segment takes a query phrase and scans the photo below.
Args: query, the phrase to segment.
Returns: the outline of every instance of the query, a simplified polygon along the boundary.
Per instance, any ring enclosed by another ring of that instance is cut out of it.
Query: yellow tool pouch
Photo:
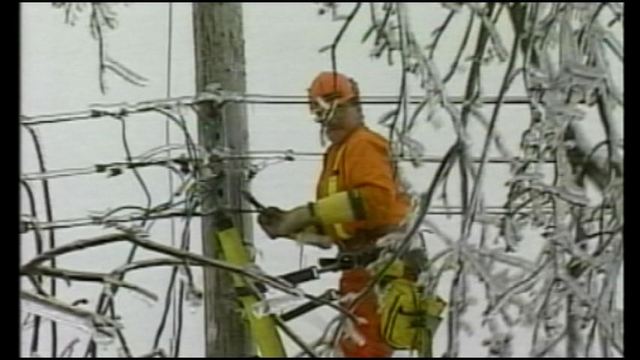
[[[430,353],[433,336],[442,318],[440,316],[446,306],[446,302],[437,296],[423,298],[415,282],[404,278],[397,278],[390,281],[384,288],[381,300],[381,333],[386,342],[396,350],[426,350]]]

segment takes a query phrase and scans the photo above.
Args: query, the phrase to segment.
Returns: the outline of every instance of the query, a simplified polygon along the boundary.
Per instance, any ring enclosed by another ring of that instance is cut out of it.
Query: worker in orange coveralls
[[[375,240],[399,227],[409,210],[409,199],[402,191],[394,175],[389,144],[387,140],[365,126],[357,84],[351,79],[339,73],[322,72],[315,77],[308,91],[311,110],[331,143],[324,156],[323,170],[318,180],[316,201],[285,211],[271,206],[258,217],[259,224],[271,238],[286,237],[305,243],[327,248],[333,244],[337,245],[340,252],[357,254],[374,253]],[[354,314],[367,321],[354,325],[365,341],[358,343],[351,337],[344,336],[340,342],[340,349],[345,357],[390,357],[393,351],[384,341],[380,332],[380,319],[376,294],[371,290],[354,310]],[[373,276],[363,265],[342,272],[339,289],[341,294],[356,293],[364,289]]]

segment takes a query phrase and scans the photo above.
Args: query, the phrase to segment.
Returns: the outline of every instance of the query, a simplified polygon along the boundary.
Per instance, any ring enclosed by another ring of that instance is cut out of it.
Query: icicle
[[[321,348],[316,351],[316,354],[320,357],[340,357],[342,356],[337,356],[336,350],[330,345],[321,345]]]
[[[203,292],[195,287],[196,286],[191,285],[188,289],[185,297],[191,314],[195,314],[198,309],[202,307],[203,303]]]
[[[431,104],[431,103],[427,106],[429,106],[429,110],[426,121],[431,124],[435,130],[439,130],[444,126],[441,114],[442,109],[436,104]]]
[[[506,243],[507,248],[506,251],[514,251],[516,248],[518,243],[520,243],[522,239],[522,235],[521,235],[519,226],[513,218],[509,217],[505,217],[503,221],[502,235]]]
[[[112,285],[108,284],[105,284],[103,288],[103,292],[102,292],[105,298],[105,302],[103,303],[107,304],[112,301],[113,301],[114,295],[112,288]]]
[[[472,337],[475,333],[472,326],[466,321],[462,321],[461,319],[460,324],[460,329],[464,332],[469,336]]]
[[[157,303],[157,297],[156,299],[152,299],[147,296],[143,295],[140,293],[136,291],[130,291],[130,292],[134,298],[145,304],[148,308],[154,307]]]
[[[442,2],[441,5],[442,7],[455,12],[459,12],[462,8],[462,3],[456,2]]]
[[[489,347],[489,355],[493,356],[502,357],[509,357],[513,354],[512,343],[513,335],[509,333],[496,333],[492,338],[483,342],[483,346],[484,345]]]
[[[112,329],[104,327],[98,327],[91,336],[93,340],[100,349],[100,350],[105,352],[110,350],[115,343],[115,331]]]
[[[187,283],[187,284],[191,282],[185,266],[179,265],[181,266],[177,266],[177,280],[181,282]]]
[[[117,350],[117,357],[122,358],[128,357],[126,352],[125,352],[124,348],[120,347]]]

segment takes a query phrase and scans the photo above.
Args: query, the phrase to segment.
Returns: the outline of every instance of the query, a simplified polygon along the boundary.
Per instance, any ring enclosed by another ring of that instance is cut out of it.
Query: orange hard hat
[[[324,101],[329,102],[335,102],[338,104],[343,104],[352,100],[359,101],[359,91],[356,83],[350,78],[340,73],[329,71],[325,71],[320,73],[314,78],[308,91],[311,110],[317,105],[317,99],[320,98]]]

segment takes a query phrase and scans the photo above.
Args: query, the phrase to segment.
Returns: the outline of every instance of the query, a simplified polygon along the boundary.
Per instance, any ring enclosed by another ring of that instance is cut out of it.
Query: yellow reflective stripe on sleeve
[[[336,223],[333,225],[337,236],[342,239],[347,239],[350,237],[345,230],[341,223]],[[337,176],[332,176],[329,180],[329,195],[331,195],[337,193]]]

